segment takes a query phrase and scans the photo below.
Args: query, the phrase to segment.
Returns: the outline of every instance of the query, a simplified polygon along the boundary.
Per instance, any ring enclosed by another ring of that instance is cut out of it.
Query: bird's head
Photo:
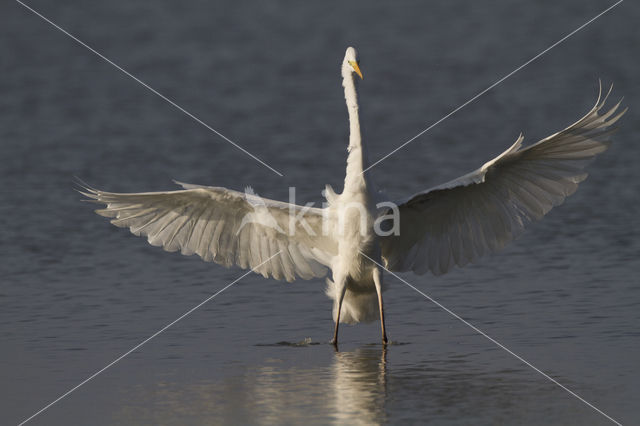
[[[346,70],[349,74],[356,73],[363,80],[363,76],[359,66],[359,61],[356,49],[352,47],[348,47],[346,51],[342,66],[343,74]]]

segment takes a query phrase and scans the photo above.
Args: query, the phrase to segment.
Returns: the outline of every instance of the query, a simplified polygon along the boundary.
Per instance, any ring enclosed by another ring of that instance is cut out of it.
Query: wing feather
[[[213,261],[226,266],[236,265],[242,268],[258,268],[258,272],[265,276],[292,281],[297,277],[305,279],[324,276],[327,271],[327,260],[337,253],[337,243],[331,238],[322,234],[322,210],[305,208],[217,187],[182,184],[183,190],[164,192],[130,193],[111,193],[84,186],[80,192],[95,202],[105,204],[105,208],[99,209],[95,212],[110,219],[114,225],[127,228],[136,235],[147,237],[150,244],[163,247],[166,251],[179,251],[184,255],[196,254],[206,261]],[[303,218],[311,227],[313,233],[308,233],[298,222],[293,233],[289,234],[289,216],[300,214],[304,208]],[[261,264],[270,258],[269,262]]]
[[[382,237],[382,255],[387,267],[394,271],[412,270],[418,274],[429,270],[435,274],[445,273],[455,265],[462,266],[486,254],[500,249],[519,235],[528,223],[538,220],[576,191],[578,184],[588,176],[584,169],[595,156],[606,150],[615,131],[614,125],[627,110],[618,111],[620,102],[601,114],[608,94],[602,100],[599,94],[596,104],[584,117],[565,129],[522,149],[522,134],[511,147],[476,171],[434,188],[414,195],[398,203],[400,214],[400,234]]]

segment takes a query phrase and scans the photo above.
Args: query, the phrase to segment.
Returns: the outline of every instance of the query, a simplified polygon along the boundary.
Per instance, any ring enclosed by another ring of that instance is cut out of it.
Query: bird
[[[95,212],[109,218],[112,224],[129,229],[133,234],[146,237],[151,245],[186,255],[196,254],[208,263],[212,261],[227,267],[236,266],[279,280],[326,278],[326,293],[333,301],[332,317],[335,324],[331,344],[338,345],[339,324],[380,321],[382,344],[388,344],[385,323],[383,293],[387,288],[382,272],[405,272],[443,274],[502,248],[521,234],[529,223],[537,221],[572,194],[587,176],[585,166],[610,145],[616,122],[628,109],[618,110],[622,100],[609,109],[603,109],[611,88],[604,97],[601,84],[596,103],[588,113],[567,128],[524,148],[522,133],[509,148],[474,171],[448,182],[397,200],[378,190],[369,173],[370,162],[361,136],[357,87],[363,77],[356,48],[348,47],[341,65],[342,82],[349,120],[349,140],[343,191],[338,193],[328,184],[323,192],[326,201],[322,207],[305,206],[260,197],[250,187],[243,192],[225,188],[176,182],[183,189],[163,192],[119,193],[102,191],[85,184],[79,190],[88,200],[104,206]]]

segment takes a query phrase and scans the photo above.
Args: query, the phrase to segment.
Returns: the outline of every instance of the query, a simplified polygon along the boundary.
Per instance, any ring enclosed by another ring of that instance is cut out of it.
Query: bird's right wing
[[[450,182],[412,196],[398,203],[400,218],[399,235],[390,235],[382,238],[382,256],[387,268],[393,271],[413,271],[420,274],[429,270],[436,275],[445,273],[455,265],[462,266],[485,254],[502,248],[522,231],[529,222],[542,218],[551,208],[560,204],[577,189],[578,184],[587,177],[584,166],[608,147],[610,134],[615,130],[612,126],[627,110],[614,115],[619,103],[605,113],[599,114],[606,100],[599,97],[595,106],[582,118],[571,126],[528,147],[522,148],[522,136],[507,150],[475,171]]]
[[[266,199],[250,193],[243,193],[223,188],[181,184],[186,189],[177,191],[137,193],[115,193],[84,187],[82,193],[93,201],[105,204],[106,208],[95,211],[100,215],[110,218],[113,225],[129,228],[134,235],[146,236],[150,244],[163,247],[166,251],[179,251],[185,255],[197,254],[205,261],[211,261],[227,266],[236,265],[245,269],[253,269],[264,276],[292,281],[297,277],[306,279],[325,276],[331,257],[337,253],[337,243],[322,232],[323,210]]]

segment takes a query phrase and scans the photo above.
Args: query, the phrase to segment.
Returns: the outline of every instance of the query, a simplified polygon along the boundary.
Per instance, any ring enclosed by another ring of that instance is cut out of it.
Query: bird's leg
[[[337,315],[335,319],[335,326],[333,340],[332,338],[331,342],[337,349],[338,337],[338,332],[340,320],[340,316],[342,303],[346,292],[346,278],[341,278],[335,281],[336,288],[339,290],[339,295],[337,311]]]
[[[377,293],[378,297],[379,308],[381,324],[382,338],[383,345],[386,345],[388,341],[386,334],[384,315],[383,301],[382,294],[382,272],[380,268],[376,267],[373,272],[373,278]]]

